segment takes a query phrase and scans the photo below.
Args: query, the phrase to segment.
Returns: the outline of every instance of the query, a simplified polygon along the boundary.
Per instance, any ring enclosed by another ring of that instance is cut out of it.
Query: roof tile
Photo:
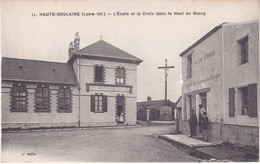
[[[138,63],[142,62],[142,60],[120,49],[102,40],[100,40],[88,46],[83,48],[76,52],[74,53],[77,54],[88,56],[93,56],[106,57],[119,59],[123,59],[128,60],[135,61]]]
[[[62,84],[69,84],[76,85],[77,81],[75,73],[73,68],[71,64],[67,63],[50,62],[33,60],[19,59],[11,58],[7,58],[3,57],[2,60],[2,80],[24,81],[37,82],[53,83]]]

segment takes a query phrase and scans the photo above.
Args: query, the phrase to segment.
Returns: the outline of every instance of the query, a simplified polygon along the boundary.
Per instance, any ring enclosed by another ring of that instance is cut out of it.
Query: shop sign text
[[[202,57],[199,58],[195,60],[195,65],[199,64],[204,61],[214,56],[215,56],[215,52],[214,51],[210,51],[212,52],[207,53]]]

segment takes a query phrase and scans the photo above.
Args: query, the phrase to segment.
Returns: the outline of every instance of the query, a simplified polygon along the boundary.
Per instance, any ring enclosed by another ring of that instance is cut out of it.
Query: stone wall
[[[232,143],[236,143],[242,145],[246,145],[259,146],[259,128],[257,127],[248,126],[234,125],[228,124],[224,124],[223,129],[223,141],[231,142]]]

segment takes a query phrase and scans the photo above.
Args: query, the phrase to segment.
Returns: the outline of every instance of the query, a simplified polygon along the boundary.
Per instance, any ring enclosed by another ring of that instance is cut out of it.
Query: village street
[[[187,162],[198,161],[197,158],[190,156],[171,145],[157,138],[157,134],[167,134],[173,131],[173,125],[147,126],[128,127],[106,128],[79,129],[59,130],[50,130],[38,132],[2,133],[2,161],[32,161],[45,162],[49,161],[86,162],[183,162],[183,161]]]

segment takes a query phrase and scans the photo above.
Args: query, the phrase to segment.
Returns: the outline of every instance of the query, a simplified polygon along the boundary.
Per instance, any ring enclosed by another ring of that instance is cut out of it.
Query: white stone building
[[[196,114],[198,118],[199,110],[198,104],[202,104],[206,108],[210,122],[209,131],[209,137],[210,141],[228,141],[234,143],[239,143],[243,145],[259,145],[259,56],[259,20],[240,23],[224,23],[214,28],[192,45],[180,54],[182,58],[182,72],[183,76],[182,97],[182,120],[180,126],[182,133],[189,134],[188,120],[190,116],[191,109],[196,109]]]
[[[104,41],[100,40],[88,46],[81,49],[79,48],[80,38],[77,32],[74,42],[70,44],[69,53],[69,59],[67,63],[62,63],[41,61],[9,58],[2,58],[2,128],[24,128],[47,127],[75,127],[98,126],[111,126],[119,124],[128,125],[132,125],[136,124],[137,65],[143,61],[135,57],[124,51],[119,49]]]

